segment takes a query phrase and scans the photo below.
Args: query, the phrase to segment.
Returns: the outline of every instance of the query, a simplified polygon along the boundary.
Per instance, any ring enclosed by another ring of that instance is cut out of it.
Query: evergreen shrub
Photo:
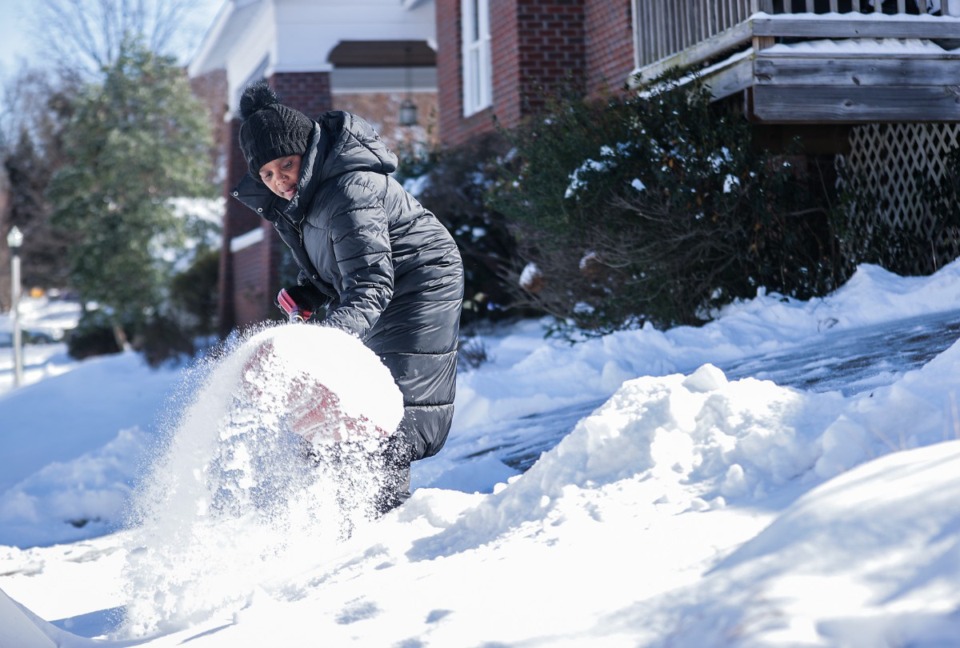
[[[96,356],[120,353],[123,349],[115,330],[113,321],[100,310],[84,310],[76,326],[65,334],[65,339],[69,356],[78,360]]]
[[[427,165],[421,163],[419,169],[423,175],[417,178],[413,192],[424,206],[435,214],[452,234],[458,245],[464,263],[465,281],[465,296],[462,323],[467,326],[480,321],[492,321],[523,312],[514,308],[516,293],[511,287],[509,278],[516,259],[516,245],[503,215],[489,206],[489,190],[499,162],[510,146],[499,133],[478,138],[463,146],[445,150],[435,154]]]
[[[176,364],[184,359],[193,357],[196,353],[196,348],[192,339],[175,319],[155,312],[140,329],[133,342],[133,348],[143,356],[149,366],[156,368],[168,363]]]
[[[170,308],[186,333],[192,336],[208,336],[217,333],[218,289],[220,254],[219,249],[208,249],[199,251],[191,264],[183,271],[177,274],[172,278],[169,290]]]
[[[746,119],[712,102],[707,88],[697,80],[682,83],[676,78],[664,78],[646,92],[591,101],[561,97],[548,112],[507,134],[515,150],[510,164],[501,165],[488,193],[489,206],[505,215],[527,268],[520,279],[534,304],[557,319],[556,332],[572,339],[650,324],[660,327],[704,323],[719,306],[766,291],[803,299],[827,292],[842,283],[850,269],[839,258],[826,191],[799,150],[775,155],[756,146]]]

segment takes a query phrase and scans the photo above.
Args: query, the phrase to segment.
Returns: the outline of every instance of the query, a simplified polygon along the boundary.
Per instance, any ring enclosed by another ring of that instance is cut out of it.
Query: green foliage
[[[207,180],[210,175],[208,151],[211,135],[203,106],[192,96],[185,75],[172,58],[157,56],[134,43],[105,72],[102,83],[89,85],[80,96],[64,136],[65,162],[51,181],[48,194],[54,206],[53,223],[74,241],[69,249],[70,279],[84,301],[98,302],[115,322],[123,322],[136,328],[143,326],[164,298],[164,287],[172,274],[171,261],[163,252],[183,245],[186,222],[175,215],[171,200],[178,197],[211,195],[214,189]]]
[[[755,296],[759,288],[803,299],[832,289],[844,278],[830,229],[829,206],[804,158],[771,155],[754,147],[748,123],[712,103],[707,89],[698,83],[664,79],[654,92],[592,103],[567,98],[549,113],[510,134],[517,152],[514,165],[505,166],[490,194],[491,205],[508,216],[524,257],[535,270],[524,284],[539,307],[557,318],[559,331],[569,336],[601,334],[650,322],[658,327],[703,323],[715,308],[736,299]]]
[[[128,338],[133,337],[129,346],[141,354],[151,367],[158,367],[167,362],[176,362],[183,357],[192,357],[197,350],[187,331],[171,317],[160,313],[153,313],[139,323],[120,322],[116,315],[105,309],[96,308],[84,310],[76,327],[67,333],[66,340],[69,356],[78,359],[120,353],[126,347]]]
[[[170,304],[174,312],[178,313],[184,330],[195,336],[204,336],[216,334],[217,328],[218,285],[220,254],[218,249],[209,249],[199,253],[192,264],[185,270],[173,277],[170,287]]]

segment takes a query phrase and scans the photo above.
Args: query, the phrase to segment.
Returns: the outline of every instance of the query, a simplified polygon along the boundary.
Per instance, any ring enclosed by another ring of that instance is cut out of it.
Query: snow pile
[[[464,546],[493,541],[511,528],[552,518],[564,499],[582,500],[584,491],[598,491],[626,482],[642,483],[647,507],[671,514],[724,508],[731,504],[747,505],[789,492],[810,488],[878,456],[959,438],[956,399],[960,386],[960,346],[959,342],[921,369],[908,372],[896,384],[846,399],[837,392],[807,393],[750,378],[730,382],[718,368],[706,364],[690,375],[675,374],[662,377],[645,377],[627,381],[607,402],[577,424],[574,430],[524,474],[514,477],[429,543],[445,546],[445,553],[460,551]]]
[[[702,646],[741,645],[770,646],[838,646],[861,648],[881,646],[950,647],[960,645],[960,516],[956,504],[960,495],[960,440],[892,454],[858,467],[807,493],[782,513],[767,528],[708,571],[696,587],[678,595],[685,602],[676,612],[676,630],[669,641],[652,645]]]
[[[960,438],[960,341],[928,363],[922,369],[909,372],[894,384],[861,394],[851,400],[842,413],[824,431],[819,440],[820,455],[816,465],[816,475],[825,478],[834,477],[863,462],[892,452],[920,447]]]
[[[303,356],[305,340],[289,346],[271,336],[319,329],[282,327],[257,342],[264,355],[236,353],[198,368],[180,389],[187,408],[170,429],[135,500],[137,514],[127,531],[61,546],[0,550],[0,646],[84,648],[96,637],[100,646],[175,646],[314,645],[461,646],[764,646],[943,648],[960,637],[960,405],[960,345],[948,339],[960,329],[960,314],[942,311],[960,306],[960,264],[955,262],[932,277],[901,278],[867,266],[836,294],[804,303],[769,294],[728,307],[718,320],[704,327],[622,332],[572,347],[544,340],[537,322],[524,322],[477,338],[491,360],[459,377],[457,418],[448,445],[439,456],[415,464],[413,497],[397,510],[369,524],[349,495],[369,493],[361,478],[345,493],[320,470],[304,470],[298,439],[284,431],[290,386],[309,384],[313,372],[348,365],[355,372],[363,359],[333,355],[357,340],[341,339],[313,359]],[[809,351],[786,371],[820,372],[820,350],[856,346],[845,358],[883,372],[877,381],[855,375],[856,390],[802,390],[721,370],[722,361],[793,347]],[[83,391],[88,362],[58,377],[0,397],[0,418],[34,422],[16,441],[57,439],[50,452],[69,442],[67,429],[21,412],[55,400],[57,384]],[[920,314],[935,330],[900,321],[888,329],[912,338],[947,333],[924,360],[899,358],[898,340],[886,336],[879,354],[865,327]],[[110,452],[111,440],[78,398],[70,421],[91,445],[84,464],[128,461],[132,453]],[[57,470],[40,467],[1,495],[7,505],[17,492],[75,495],[58,471],[80,467],[76,457]],[[86,398],[158,375],[100,371]],[[545,451],[522,475],[516,470],[514,449],[534,436]],[[400,412],[391,405],[366,428],[389,427]],[[233,400],[241,387],[254,399],[252,408]],[[265,385],[247,379],[277,369]],[[365,401],[377,381],[364,378]]]
[[[0,633],[1,644],[5,648],[56,648],[57,644],[51,639],[59,634],[56,629],[20,606],[0,590],[0,617],[3,629]]]
[[[151,446],[149,436],[138,428],[121,430],[114,439],[97,449],[65,462],[51,462],[7,491],[0,501],[0,544],[13,543],[43,544],[97,536],[114,529],[127,507],[132,490],[130,486],[137,477],[141,461]]]
[[[27,348],[27,375],[35,379],[45,373],[49,377],[0,395],[2,446],[0,461],[0,544],[27,546],[73,541],[97,536],[115,530],[128,503],[133,484],[165,414],[178,401],[170,402],[171,391],[181,378],[178,372],[150,370],[139,355],[131,353],[90,359],[80,364],[70,359],[60,345],[42,345]],[[37,360],[46,352],[46,364]]]
[[[125,571],[127,603],[123,633],[138,636],[185,627],[225,607],[242,609],[259,585],[285,571],[296,572],[304,557],[334,546],[375,515],[375,499],[384,479],[366,453],[376,451],[377,436],[356,437],[370,431],[364,424],[380,430],[395,431],[403,412],[402,398],[385,365],[356,338],[330,327],[288,325],[262,330],[191,376],[194,396],[134,499],[133,532]],[[324,433],[331,436],[309,444],[291,428],[286,418],[295,402],[319,403],[317,388],[324,390],[327,408],[338,413]],[[322,453],[324,444],[340,443],[352,434],[350,450],[340,452],[333,463],[327,456],[318,464],[308,453]]]

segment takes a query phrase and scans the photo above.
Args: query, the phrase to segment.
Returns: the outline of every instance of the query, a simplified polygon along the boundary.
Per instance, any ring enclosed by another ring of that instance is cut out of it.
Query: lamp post
[[[7,243],[11,253],[11,294],[13,321],[14,386],[19,387],[22,382],[23,370],[22,345],[19,317],[19,306],[21,290],[19,249],[23,242],[23,233],[15,226],[10,229],[7,238]]]

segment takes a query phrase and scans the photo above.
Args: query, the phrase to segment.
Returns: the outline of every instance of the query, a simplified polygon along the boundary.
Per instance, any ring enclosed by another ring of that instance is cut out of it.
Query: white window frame
[[[476,113],[492,105],[492,79],[491,46],[489,18],[489,0],[461,0],[461,27],[463,96],[463,113],[465,117]]]

